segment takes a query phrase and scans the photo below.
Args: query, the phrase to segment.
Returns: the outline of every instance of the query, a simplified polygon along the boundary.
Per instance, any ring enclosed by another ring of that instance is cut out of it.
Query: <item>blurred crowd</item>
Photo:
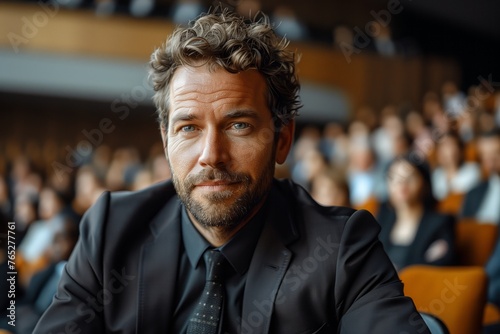
[[[380,110],[364,107],[354,112],[349,123],[331,123],[320,126],[301,124],[293,149],[286,163],[276,167],[276,178],[289,177],[307,189],[318,203],[325,206],[338,205],[370,210],[378,218],[381,228],[380,239],[398,271],[412,264],[453,265],[459,263],[454,248],[454,225],[467,217],[477,224],[498,224],[500,220],[500,94],[488,91],[487,87],[471,87],[467,93],[461,92],[453,82],[447,82],[440,93],[426,93],[422,100],[421,108],[416,109],[389,104]],[[26,320],[27,333],[51,300],[58,277],[78,237],[78,225],[81,217],[103,191],[138,190],[171,177],[161,143],[152,146],[149,152],[140,152],[134,147],[111,148],[102,144],[78,161],[78,167],[67,160],[67,150],[51,140],[21,142],[7,141],[0,151],[0,210],[4,235],[5,221],[14,221],[16,225],[17,263],[19,292],[24,291],[23,307],[19,309]],[[488,272],[491,276],[490,301],[499,304],[498,278],[500,269],[489,261]],[[2,251],[2,265],[6,266],[6,253]],[[498,246],[494,256],[500,257]]]
[[[257,16],[260,11],[265,11],[275,28],[276,33],[281,36],[285,36],[289,41],[305,41],[326,44],[341,52],[349,58],[362,50],[368,52],[376,53],[381,56],[388,57],[396,55],[413,56],[420,53],[417,43],[411,38],[407,36],[394,36],[390,22],[390,13],[386,11],[387,17],[380,15],[373,16],[370,21],[364,23],[371,28],[365,31],[346,22],[340,17],[336,23],[326,27],[313,22],[306,22],[303,17],[303,13],[297,11],[285,2],[265,2],[261,0],[228,0],[224,1],[210,0],[66,0],[62,1],[54,0],[43,0],[43,2],[52,3],[57,2],[58,6],[69,9],[93,11],[97,16],[128,15],[139,18],[164,18],[178,25],[185,25],[196,18],[202,13],[219,6],[236,11],[242,16],[248,19],[252,19]],[[36,0],[23,0],[27,2],[40,2]]]

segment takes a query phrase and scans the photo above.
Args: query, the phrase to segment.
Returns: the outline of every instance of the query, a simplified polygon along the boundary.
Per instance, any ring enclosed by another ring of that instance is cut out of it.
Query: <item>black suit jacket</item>
[[[353,333],[429,333],[417,311],[411,299],[403,296],[402,284],[377,238],[379,226],[368,212],[336,207],[325,208],[316,204],[302,188],[288,181],[275,181],[269,196],[271,212],[267,215],[265,225],[253,255],[247,276],[242,313],[242,333]],[[168,333],[171,328],[181,235],[180,221],[181,205],[171,182],[165,182],[136,193],[105,193],[84,216],[81,229],[81,237],[67,265],[54,301],[42,318],[34,332],[44,334],[69,331],[84,333]]]
[[[477,214],[483,201],[488,189],[489,181],[485,180],[470,190],[466,195],[464,199],[461,212],[461,216],[467,218],[474,218]]]
[[[455,245],[455,219],[452,215],[442,214],[426,209],[420,221],[414,240],[410,246],[411,251],[407,255],[400,269],[410,265],[421,264],[436,265],[443,266],[456,264]],[[381,225],[380,240],[387,248],[390,243],[390,236],[396,221],[396,216],[394,211],[387,203],[381,206],[377,219]],[[448,250],[444,256],[434,261],[427,261],[425,254],[431,245],[438,240],[444,240],[448,245]]]

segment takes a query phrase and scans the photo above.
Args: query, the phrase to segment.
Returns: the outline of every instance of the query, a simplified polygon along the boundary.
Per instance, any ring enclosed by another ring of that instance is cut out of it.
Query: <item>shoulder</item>
[[[169,180],[157,183],[139,191],[127,191],[113,192],[109,193],[110,199],[110,205],[117,206],[131,207],[134,208],[140,206],[153,206],[165,203],[166,199],[175,195],[175,190],[172,182]]]
[[[105,229],[122,228],[128,224],[135,224],[152,219],[170,199],[176,195],[173,185],[171,181],[163,181],[142,190],[133,192],[129,191],[111,192],[105,191],[85,214],[82,219],[82,229],[91,229],[90,234],[102,233]]]
[[[468,195],[472,195],[473,196],[477,194],[486,192],[487,188],[488,188],[489,180],[484,180],[471,189],[468,193]]]

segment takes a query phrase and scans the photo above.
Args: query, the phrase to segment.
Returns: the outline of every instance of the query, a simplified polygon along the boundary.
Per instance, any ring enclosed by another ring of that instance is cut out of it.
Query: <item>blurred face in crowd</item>
[[[267,101],[267,88],[265,80],[256,70],[248,70],[236,74],[232,74],[220,68],[209,68],[205,65],[198,67],[182,67],[176,70],[171,82],[168,129],[163,129],[162,134],[175,188],[180,198],[186,206],[191,217],[203,227],[219,227],[229,231],[253,214],[262,202],[271,185],[275,162],[284,163],[289,150],[293,134],[293,123],[284,127],[276,140],[272,116]]]
[[[393,163],[388,172],[388,185],[389,199],[392,205],[396,207],[403,205],[410,205],[418,203],[422,200],[422,196],[424,189],[424,183],[423,178],[415,168],[406,161],[397,161]]]
[[[327,176],[325,175],[320,175],[314,178],[312,184],[312,188],[311,194],[315,201],[324,206],[349,206],[349,197],[347,192],[339,184]]]
[[[461,159],[461,154],[459,145],[456,138],[450,136],[446,136],[438,142],[437,149],[437,157],[439,165],[445,168],[450,167],[459,167]]]
[[[29,224],[35,221],[37,212],[36,205],[30,200],[28,196],[18,196],[15,201],[14,219],[16,223],[20,225],[22,229],[26,228]]]
[[[488,173],[496,173],[500,175],[500,136],[494,136],[493,137],[481,138],[478,143],[479,152],[481,159],[483,167]]]
[[[306,180],[310,180],[322,170],[327,166],[326,162],[321,152],[314,150],[310,150],[305,153],[304,160],[304,165]]]
[[[39,211],[40,218],[45,220],[49,219],[53,217],[62,210],[63,205],[61,201],[56,194],[53,189],[48,188],[44,188],[40,194]]]

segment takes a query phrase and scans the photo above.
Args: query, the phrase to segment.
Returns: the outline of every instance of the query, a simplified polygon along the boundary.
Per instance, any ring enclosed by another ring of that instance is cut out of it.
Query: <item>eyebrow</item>
[[[190,121],[195,120],[200,118],[191,113],[180,113],[172,117],[172,119],[169,123],[174,124],[180,121]]]
[[[236,110],[225,113],[223,117],[226,119],[248,118],[257,119],[258,117],[258,113],[253,110],[247,109],[243,109],[241,110]],[[189,113],[180,113],[172,117],[170,124],[174,124],[181,121],[190,121],[197,120],[200,118],[196,115],[188,112]]]
[[[247,117],[248,118],[258,119],[258,113],[253,110],[245,109],[241,109],[243,110],[237,110],[231,111],[225,114],[224,117],[224,118],[228,119],[243,118]]]

